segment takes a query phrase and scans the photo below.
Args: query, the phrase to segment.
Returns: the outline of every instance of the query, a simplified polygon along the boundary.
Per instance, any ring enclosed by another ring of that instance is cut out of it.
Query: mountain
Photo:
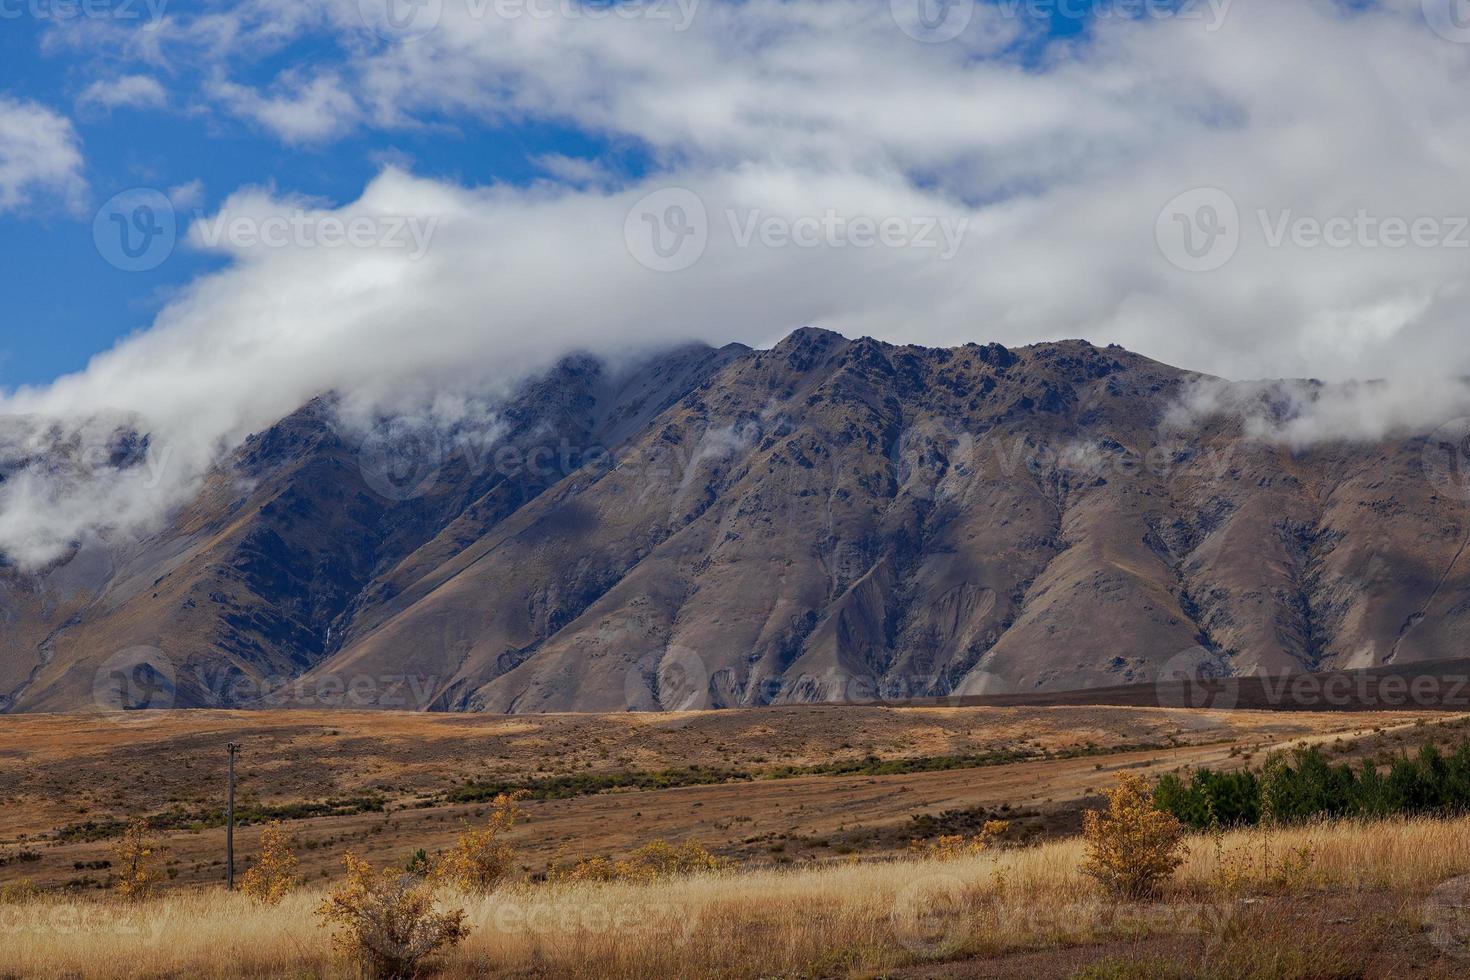
[[[1237,416],[1187,420],[1178,407],[1200,377],[1123,350],[1067,340],[1011,350],[995,344],[929,350],[803,328],[772,349],[685,347],[628,367],[572,356],[470,420],[392,421],[362,436],[325,397],[244,442],[160,532],[140,542],[89,543],[39,574],[0,566],[0,707],[12,711],[72,710],[103,704],[241,705],[347,704],[506,712],[711,707],[902,696],[1053,691],[1146,682],[1180,667],[1234,675],[1408,664],[1460,655],[1470,631],[1465,501],[1425,474],[1425,438],[1291,448],[1253,437]]]

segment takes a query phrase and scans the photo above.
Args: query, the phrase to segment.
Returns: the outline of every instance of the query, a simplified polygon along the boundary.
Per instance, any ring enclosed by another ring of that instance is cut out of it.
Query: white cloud
[[[649,20],[472,17],[447,0],[439,29],[409,44],[383,44],[365,35],[353,0],[314,6],[271,35],[262,16],[168,26],[159,50],[181,37],[225,79],[231,49],[284,44],[291,31],[336,30],[344,59],[314,76],[281,76],[265,92],[219,81],[206,94],[294,142],[326,140],[362,126],[393,128],[460,120],[546,120],[647,150],[653,172],[620,182],[569,158],[538,160],[560,183],[470,188],[388,169],[338,215],[440,219],[426,255],[379,249],[235,249],[231,267],[194,283],[148,329],[54,386],[11,393],[0,410],[84,419],[122,408],[140,413],[177,460],[171,480],[186,488],[218,450],[330,388],[369,403],[400,393],[500,385],[576,346],[607,352],[691,337],[764,343],[805,322],[896,341],[1021,343],[1071,336],[1121,344],[1174,364],[1231,377],[1385,377],[1385,384],[1304,395],[1291,440],[1420,429],[1459,407],[1457,386],[1435,380],[1470,371],[1465,329],[1470,248],[1272,244],[1278,219],[1470,217],[1463,162],[1470,157],[1470,47],[1439,38],[1409,0],[1360,10],[1326,0],[1233,0],[1218,31],[1184,19],[1106,20],[1086,40],[1055,45],[1023,62],[1032,27],[985,3],[958,41],[921,45],[897,30],[885,5],[843,0],[703,2],[687,32]],[[1167,261],[1155,237],[1160,210],[1182,190],[1223,188],[1240,214],[1238,251],[1216,272],[1186,272]],[[710,221],[704,254],[686,270],[659,274],[636,262],[623,236],[632,205],[665,186],[694,191]],[[857,243],[852,230],[863,218],[967,228],[952,260],[931,249]],[[827,221],[842,226],[836,245],[740,245],[744,229],[816,227],[819,241],[833,241]],[[222,208],[265,216],[302,205],[245,190]],[[26,499],[32,527],[45,516],[35,495]],[[0,549],[17,547],[0,525]]]
[[[1202,19],[1107,20],[1097,25],[1091,42],[1056,46],[1036,65],[1005,52],[1035,25],[1005,17],[1006,6],[979,5],[967,33],[949,44],[919,44],[897,31],[885,4],[756,1],[744,4],[703,4],[688,32],[645,21],[470,17],[462,6],[446,2],[440,28],[421,40],[368,53],[353,63],[366,109],[381,126],[462,113],[489,118],[548,117],[648,144],[665,169],[657,183],[683,185],[711,170],[733,177],[773,209],[822,209],[845,186],[923,187],[930,205],[973,216],[967,260],[924,272],[924,291],[853,315],[851,326],[888,336],[951,343],[983,335],[1010,342],[1079,335],[1121,343],[1175,363],[1232,376],[1320,375],[1328,378],[1445,367],[1446,335],[1466,310],[1460,284],[1470,270],[1470,249],[1272,248],[1263,233],[1261,213],[1332,217],[1365,209],[1380,217],[1470,216],[1470,192],[1460,173],[1470,147],[1470,105],[1460,96],[1470,70],[1470,45],[1450,44],[1429,29],[1416,2],[1356,11],[1328,0],[1296,4],[1235,0],[1213,32]],[[1174,194],[1196,185],[1225,188],[1238,204],[1245,227],[1238,255],[1216,274],[1188,274],[1164,262],[1154,238],[1156,216]],[[839,304],[808,285],[813,308]],[[885,274],[902,282],[911,272],[895,260]]]
[[[273,94],[267,95],[253,88],[228,81],[218,81],[210,86],[210,93],[235,114],[264,126],[285,142],[294,144],[323,141],[345,133],[356,124],[358,113],[356,102],[344,87],[341,79],[330,73],[322,73],[308,79],[294,73],[288,73],[277,80],[272,87]]]
[[[83,159],[80,140],[69,120],[34,102],[19,101],[0,96],[0,213],[18,209],[30,203],[38,192],[54,195],[73,208],[79,208],[87,185],[82,175]]]
[[[1185,432],[1215,417],[1238,419],[1246,436],[1300,450],[1320,443],[1401,438],[1429,433],[1448,422],[1463,420],[1470,412],[1470,379],[1439,376],[1418,378],[1415,382],[1378,380],[1328,384],[1311,380],[1281,379],[1238,382],[1203,376],[1190,383],[1163,423],[1167,428]]]
[[[580,185],[606,185],[612,183],[612,174],[601,162],[594,159],[572,157],[561,154],[544,154],[535,158],[534,163],[553,178],[569,184]]]
[[[174,208],[180,211],[186,211],[201,207],[204,201],[204,185],[202,180],[196,179],[169,189],[167,195]]]
[[[308,5],[270,33],[272,2],[237,6],[231,28],[180,27],[181,36],[238,36],[254,51],[281,42],[294,31],[333,29],[348,53],[341,65],[312,78],[279,78],[268,95],[224,82],[213,89],[231,108],[295,142],[328,140],[363,125],[392,128],[460,118],[552,120],[648,146],[666,184],[681,185],[701,172],[759,175],[773,193],[769,206],[825,207],[820,197],[797,202],[789,195],[811,191],[811,178],[920,187],[955,212],[974,210],[971,235],[989,251],[983,274],[934,274],[930,302],[884,327],[891,336],[923,321],[922,337],[943,343],[967,339],[979,313],[993,337],[1011,342],[1076,334],[1117,341],[1167,360],[1229,375],[1315,374],[1342,378],[1421,357],[1425,345],[1410,339],[1452,329],[1466,249],[1273,249],[1264,240],[1260,212],[1330,217],[1364,208],[1379,216],[1470,215],[1460,164],[1470,150],[1470,109],[1459,94],[1470,71],[1470,46],[1449,43],[1429,29],[1416,2],[1359,10],[1329,0],[1237,0],[1200,19],[1104,19],[1087,42],[1052,45],[1036,63],[1023,62],[1013,46],[1036,36],[1036,22],[1006,15],[1033,5],[978,4],[966,33],[946,44],[918,44],[897,29],[887,5],[844,0],[699,4],[687,31],[658,18],[492,16],[501,6],[447,1],[437,30],[408,44],[368,44],[355,0]],[[1240,206],[1245,235],[1235,260],[1213,276],[1184,273],[1163,262],[1154,240],[1154,218],[1175,193],[1196,186],[1222,187]],[[575,160],[552,156],[539,161],[555,178],[592,185],[603,177]]]
[[[108,110],[122,107],[131,108],[156,108],[167,104],[167,95],[162,85],[154,78],[144,75],[128,75],[105,81],[99,80],[89,85],[78,98],[78,107]]]

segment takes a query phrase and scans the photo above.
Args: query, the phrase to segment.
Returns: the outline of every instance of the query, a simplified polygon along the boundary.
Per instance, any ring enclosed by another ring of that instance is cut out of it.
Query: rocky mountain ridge
[[[492,417],[449,425],[391,418],[365,434],[341,423],[331,398],[321,398],[244,443],[161,531],[140,542],[88,542],[39,574],[1,567],[0,709],[22,711],[151,706],[257,706],[314,703],[488,711],[643,710],[957,694],[1030,693],[1149,681],[1178,670],[1236,674],[1366,667],[1460,656],[1470,624],[1466,499],[1426,472],[1424,437],[1293,450],[1251,437],[1237,417],[1179,421],[1177,407],[1196,376],[1120,349],[1067,340],[1011,350],[993,343],[929,350],[803,328],[772,349],[686,347],[616,371],[588,357],[570,357],[496,406]]]

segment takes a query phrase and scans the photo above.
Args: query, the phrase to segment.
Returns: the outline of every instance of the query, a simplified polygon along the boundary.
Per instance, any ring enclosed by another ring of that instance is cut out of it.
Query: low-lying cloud
[[[1206,377],[1189,384],[1164,421],[1166,430],[1185,433],[1219,417],[1239,421],[1246,436],[1300,450],[1324,443],[1411,438],[1428,434],[1451,421],[1470,417],[1470,379],[1437,377],[1328,384],[1313,380],[1289,379],[1238,382]]]

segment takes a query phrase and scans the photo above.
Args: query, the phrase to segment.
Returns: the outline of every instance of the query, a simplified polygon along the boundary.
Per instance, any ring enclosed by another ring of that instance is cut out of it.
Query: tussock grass
[[[442,965],[443,976],[696,977],[873,974],[915,963],[1092,942],[1111,937],[1208,934],[1219,922],[1221,861],[1285,861],[1307,850],[1312,858],[1285,882],[1256,882],[1264,892],[1386,892],[1417,900],[1445,880],[1470,871],[1470,818],[1439,820],[1413,818],[1372,823],[1336,823],[1263,832],[1243,831],[1189,838],[1190,854],[1156,902],[1129,907],[1110,902],[1079,870],[1084,857],[1080,838],[1028,848],[986,851],[954,860],[917,859],[697,876],[648,882],[512,884],[485,896],[442,891],[442,906],[464,909],[470,937]],[[0,906],[0,943],[6,950],[1,971],[26,976],[137,977],[354,976],[351,965],[336,957],[312,912],[324,893],[302,890],[269,907],[215,890],[177,892],[133,906],[103,897],[27,897]]]

